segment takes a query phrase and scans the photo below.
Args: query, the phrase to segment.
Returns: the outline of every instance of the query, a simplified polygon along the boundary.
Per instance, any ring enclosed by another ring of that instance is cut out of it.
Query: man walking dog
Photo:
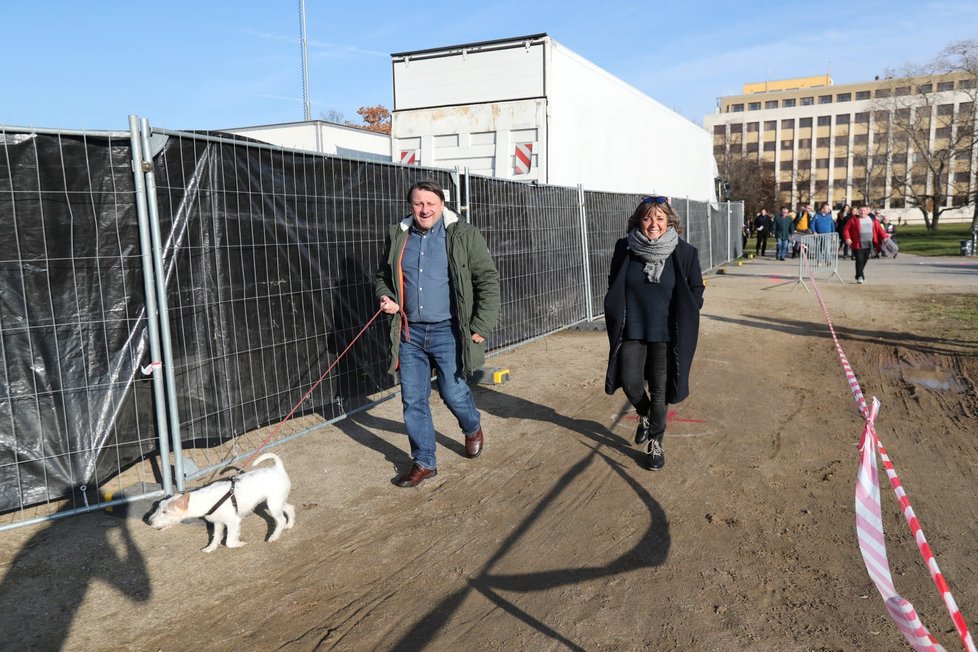
[[[439,392],[465,435],[466,456],[473,459],[481,453],[484,443],[480,416],[466,381],[470,373],[481,368],[484,361],[486,338],[497,322],[500,309],[499,277],[481,232],[446,207],[444,192],[435,181],[423,181],[413,185],[406,194],[413,213],[391,227],[385,253],[375,277],[375,290],[382,311],[393,316],[391,327],[391,374],[399,367],[403,414],[414,463],[410,471],[394,481],[399,487],[412,487],[437,474],[435,436],[429,402],[433,364],[437,370]]]

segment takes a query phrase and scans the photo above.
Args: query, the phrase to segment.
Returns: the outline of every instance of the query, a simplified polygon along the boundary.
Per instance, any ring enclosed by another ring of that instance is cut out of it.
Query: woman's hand
[[[480,344],[485,342],[486,341],[484,337],[477,333],[472,333],[471,338],[471,340],[475,343]]]

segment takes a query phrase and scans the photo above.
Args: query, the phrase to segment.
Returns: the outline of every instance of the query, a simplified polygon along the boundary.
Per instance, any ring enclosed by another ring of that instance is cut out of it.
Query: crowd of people
[[[810,204],[799,204],[794,212],[787,206],[782,206],[778,214],[773,216],[763,207],[755,217],[745,216],[742,231],[742,243],[745,253],[750,237],[755,239],[754,256],[767,257],[769,239],[773,237],[775,259],[781,261],[800,255],[800,235],[825,234],[835,232],[839,234],[839,254],[842,259],[852,259],[855,263],[857,283],[865,283],[864,273],[866,262],[870,256],[877,257],[889,250],[891,256],[896,257],[895,247],[884,247],[883,243],[888,240],[895,244],[897,227],[879,210],[865,203],[857,206],[855,210],[848,203],[841,207],[837,214],[833,216],[832,207],[824,202],[816,213]]]

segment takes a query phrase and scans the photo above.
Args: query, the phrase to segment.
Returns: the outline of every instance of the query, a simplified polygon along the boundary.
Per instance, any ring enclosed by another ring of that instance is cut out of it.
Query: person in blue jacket
[[[830,204],[823,203],[818,214],[812,219],[812,228],[816,234],[821,234],[830,233],[836,230],[835,223],[832,216]]]
[[[616,242],[608,278],[608,290],[604,302],[605,318],[610,347],[605,386],[606,393],[610,395],[621,387],[638,414],[639,422],[635,437],[635,444],[649,443],[646,448],[648,469],[661,470],[665,463],[662,444],[666,423],[666,405],[682,402],[689,394],[689,373],[696,348],[704,288],[697,249],[680,238],[682,227],[680,219],[664,196],[645,197],[628,220],[626,236]]]

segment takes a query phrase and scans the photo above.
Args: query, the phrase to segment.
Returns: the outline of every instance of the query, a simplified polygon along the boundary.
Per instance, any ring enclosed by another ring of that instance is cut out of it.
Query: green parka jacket
[[[472,341],[471,334],[476,333],[486,338],[495,326],[500,312],[499,274],[489,254],[484,237],[476,227],[460,220],[457,214],[445,207],[442,217],[445,227],[454,320],[462,346],[463,371],[467,376],[484,366],[486,343],[478,344]],[[390,297],[399,305],[403,305],[403,276],[401,260],[406,245],[413,216],[409,216],[390,227],[384,257],[375,276],[375,291],[378,301],[384,296]],[[397,367],[400,339],[404,321],[401,312],[393,315],[390,331],[391,351],[389,373],[393,374]],[[410,322],[407,326],[410,335]]]

